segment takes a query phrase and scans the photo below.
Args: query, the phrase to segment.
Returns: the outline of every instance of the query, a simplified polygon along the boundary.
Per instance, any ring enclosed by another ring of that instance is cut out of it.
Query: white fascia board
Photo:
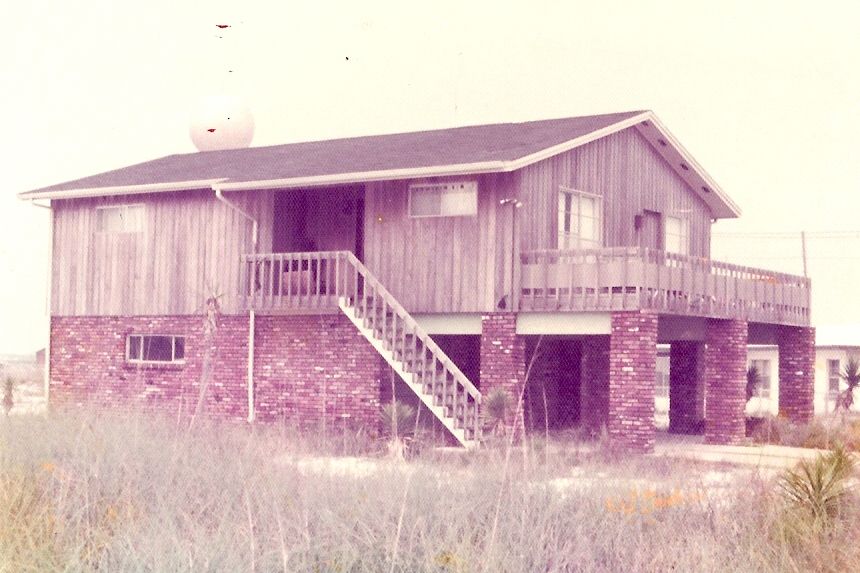
[[[185,181],[175,182],[120,186],[50,191],[34,191],[19,193],[18,198],[24,200],[49,199],[67,199],[114,196],[144,194],[158,192],[177,191],[203,189],[209,189],[215,184],[224,181],[224,178],[214,179]]]
[[[680,142],[652,112],[649,112],[649,116],[648,120],[657,128],[671,146],[675,148],[695,173],[705,182],[708,187],[735,218],[741,216],[741,209],[722,189],[687,150],[684,147]]]
[[[588,134],[542,150],[538,152],[528,155],[508,163],[508,171],[517,170],[562,153],[566,152],[583,145],[618,132],[644,121],[648,120],[654,115],[650,112],[644,112],[630,118],[615,123],[611,125],[589,133]]]

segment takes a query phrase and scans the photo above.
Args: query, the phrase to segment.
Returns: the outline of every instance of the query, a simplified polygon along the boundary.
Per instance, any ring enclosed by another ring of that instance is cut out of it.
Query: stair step
[[[397,304],[391,300],[388,305],[381,305],[378,299],[374,310],[372,299],[367,298],[367,307],[363,309],[363,299],[341,302],[341,307],[364,334],[380,351],[386,359],[419,396],[425,404],[431,405],[435,414],[454,434],[463,445],[471,445],[477,438],[475,427],[475,405],[451,370],[443,364],[450,363],[443,353],[438,356],[431,339],[426,342],[417,340],[417,336],[407,324],[412,319],[405,320],[392,312],[391,307]],[[386,333],[383,338],[383,326]]]

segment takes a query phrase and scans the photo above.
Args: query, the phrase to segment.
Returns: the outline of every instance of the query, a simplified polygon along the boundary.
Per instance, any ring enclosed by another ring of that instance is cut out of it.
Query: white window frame
[[[410,183],[408,190],[408,200],[407,211],[409,218],[419,219],[426,218],[455,217],[472,217],[477,215],[478,199],[478,183],[474,180],[458,180],[456,181],[440,182]],[[439,213],[431,214],[413,214],[413,194],[417,191],[427,191],[429,190],[440,191],[443,195],[445,191],[464,190],[471,195],[467,211],[460,212],[454,211],[444,212],[445,203],[443,199],[440,202],[440,209]]]
[[[690,230],[690,223],[688,218],[682,215],[670,213],[664,215],[662,224],[663,230],[663,245],[666,252],[683,255],[689,255],[691,243]],[[669,227],[668,222],[670,219],[677,220],[679,224],[680,233],[678,234],[681,250],[669,250]]]
[[[565,249],[601,248],[603,244],[603,207],[602,196],[571,188],[562,185],[559,186],[557,216],[557,248]],[[594,206],[593,237],[589,238],[582,237],[580,233],[582,228],[582,214],[583,210],[581,205],[582,199],[588,199],[592,201]],[[576,226],[577,232],[572,231],[572,224],[565,230],[568,212],[565,203],[568,196],[571,200],[571,222],[574,201],[578,202],[576,210],[577,222]]]
[[[772,366],[772,359],[750,359],[750,367],[755,367],[757,370],[760,377],[760,382],[754,395],[760,398],[770,399],[772,390],[771,385],[772,374],[771,370]],[[763,369],[761,365],[767,365]]]
[[[130,204],[102,205],[96,207],[96,232],[103,234],[136,233],[143,233],[145,225],[145,203],[132,203]],[[101,219],[102,213],[109,210],[120,211],[120,219],[122,222],[122,229],[118,230],[109,230],[101,228]],[[132,209],[138,210],[138,216],[136,220],[140,223],[137,228],[128,228],[131,218],[127,216],[128,211]]]
[[[155,364],[159,365],[172,364],[185,364],[186,344],[186,337],[183,335],[159,334],[129,334],[126,338],[125,358],[127,363],[134,364]],[[171,338],[171,360],[148,360],[143,358],[144,343],[144,339],[149,338],[153,338],[157,337]],[[140,338],[140,353],[139,357],[131,357],[131,342],[132,338]],[[176,357],[176,343],[177,339],[182,339],[183,355],[180,359]]]

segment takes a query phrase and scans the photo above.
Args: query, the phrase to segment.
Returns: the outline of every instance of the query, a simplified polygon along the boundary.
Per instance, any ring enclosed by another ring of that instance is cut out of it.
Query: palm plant
[[[847,383],[847,389],[839,394],[836,405],[836,409],[843,408],[846,412],[850,411],[854,401],[854,389],[860,385],[860,360],[853,356],[849,358],[839,377]]]
[[[756,392],[757,388],[761,385],[762,379],[761,374],[755,366],[751,366],[747,369],[746,378],[746,400],[749,401]]]

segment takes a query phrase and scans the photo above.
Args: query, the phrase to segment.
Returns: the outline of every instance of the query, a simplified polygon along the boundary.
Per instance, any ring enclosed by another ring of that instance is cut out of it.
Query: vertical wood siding
[[[52,315],[149,315],[200,313],[206,297],[213,293],[222,294],[222,307],[225,312],[237,312],[239,254],[251,251],[251,222],[216,199],[210,190],[179,193],[90,199],[59,200],[54,202],[55,213]],[[97,205],[144,204],[144,225],[141,233],[101,233],[97,231]],[[260,227],[259,249],[266,252],[271,250],[272,208],[272,192],[228,194],[228,198],[258,218]]]
[[[407,211],[409,181],[372,182],[366,186],[365,205],[365,263],[409,312],[476,312],[494,309],[499,287],[498,261],[503,254],[503,244],[499,242],[497,232],[497,208],[499,199],[512,189],[513,177],[509,174],[492,174],[465,178],[478,180],[478,207],[476,216],[425,218],[410,218]],[[444,179],[428,179],[434,183]]]
[[[690,222],[690,255],[709,257],[711,213],[705,202],[694,193],[636,129],[629,128],[520,170],[520,197],[524,204],[521,229],[522,247],[526,249],[557,248],[557,215],[559,185],[602,196],[605,247],[639,246],[639,239],[634,227],[634,216],[645,210],[684,217]]]

